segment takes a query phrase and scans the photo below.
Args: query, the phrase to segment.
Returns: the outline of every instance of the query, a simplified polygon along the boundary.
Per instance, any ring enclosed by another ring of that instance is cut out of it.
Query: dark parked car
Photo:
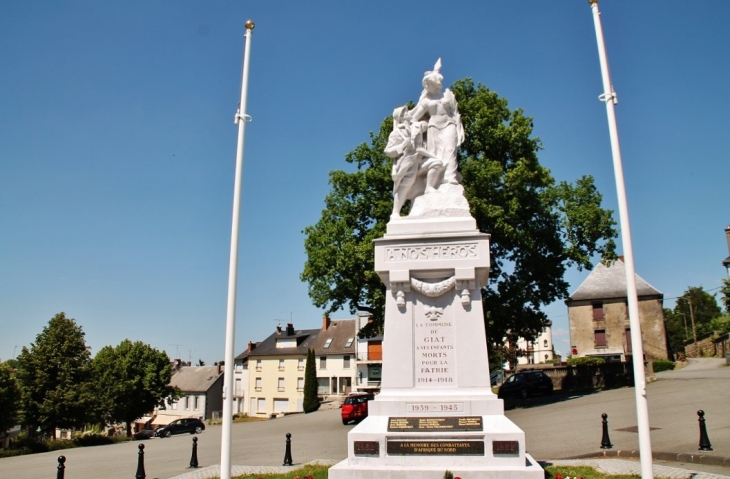
[[[155,429],[151,428],[145,428],[133,434],[133,438],[138,440],[145,439],[149,439],[155,437],[156,433]]]
[[[510,376],[500,387],[498,393],[498,398],[507,398],[511,397],[526,398],[531,395],[540,393],[545,394],[550,394],[554,391],[552,381],[543,371],[523,371]]]
[[[351,393],[346,397],[341,410],[342,423],[345,425],[354,420],[357,423],[368,416],[368,401],[375,399],[372,393],[357,392],[355,393]]]
[[[205,429],[205,425],[201,420],[194,418],[181,418],[157,429],[156,434],[159,437],[170,437],[171,435],[184,433],[199,434]]]

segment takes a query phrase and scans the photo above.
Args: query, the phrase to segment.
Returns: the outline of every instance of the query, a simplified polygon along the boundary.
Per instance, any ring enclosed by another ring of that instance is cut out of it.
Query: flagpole
[[[252,31],[255,26],[251,20],[247,20],[245,24],[246,30],[240,105],[234,120],[238,125],[238,134],[231,235],[227,312],[225,348],[222,423],[221,458],[221,479],[231,479],[231,438],[233,399],[233,377],[235,354],[235,330],[239,229],[240,209],[245,127],[250,118],[246,113],[246,106],[248,85],[250,50]]]
[[[598,98],[606,104],[619,210],[620,222],[627,288],[632,348],[632,357],[634,376],[641,470],[642,479],[653,478],[651,441],[649,423],[643,345],[639,315],[631,235],[620,148],[614,107],[617,102],[617,97],[611,83],[598,4],[598,0],[588,0],[592,9],[599,54],[604,93]]]

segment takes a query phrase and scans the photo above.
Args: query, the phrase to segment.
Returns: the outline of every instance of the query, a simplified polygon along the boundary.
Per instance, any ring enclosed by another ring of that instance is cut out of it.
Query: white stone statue
[[[456,100],[450,89],[443,89],[443,77],[440,72],[441,64],[440,57],[436,63],[433,71],[427,71],[424,75],[422,82],[424,89],[417,105],[409,114],[413,121],[424,120],[428,122],[427,139],[427,150],[435,157],[442,161],[445,167],[441,184],[459,184],[460,180],[457,169],[457,150],[464,140],[464,130],[458,110]]]
[[[393,192],[394,202],[391,219],[400,219],[400,211],[406,200],[412,200],[413,206],[409,216],[469,216],[468,204],[464,198],[457,166],[457,149],[464,140],[464,130],[453,93],[448,88],[443,90],[443,77],[440,72],[442,60],[438,59],[433,70],[425,73],[422,82],[424,89],[416,107],[409,111],[406,106],[395,108],[393,115],[393,129],[384,152],[393,159],[392,177],[394,182]],[[434,193],[439,193],[440,197],[430,197]]]

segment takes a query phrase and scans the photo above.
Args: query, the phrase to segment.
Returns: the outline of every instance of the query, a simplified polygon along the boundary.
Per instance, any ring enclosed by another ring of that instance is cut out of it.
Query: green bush
[[[660,359],[658,360],[654,360],[652,364],[653,364],[653,370],[655,373],[664,371],[669,370],[673,370],[675,366],[675,363],[669,360]]]
[[[49,451],[54,451],[66,449],[74,448],[78,446],[74,440],[62,439],[55,440],[51,439],[44,441]]]
[[[571,358],[567,360],[567,366],[599,366],[605,363],[605,359],[598,357],[574,357],[576,358]]]
[[[0,449],[0,458],[10,457],[24,455],[28,454],[32,454],[31,448],[26,447],[21,448],[5,449]]]

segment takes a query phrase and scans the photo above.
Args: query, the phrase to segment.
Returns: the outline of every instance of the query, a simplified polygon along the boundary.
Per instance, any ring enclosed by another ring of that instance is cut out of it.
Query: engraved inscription
[[[455,380],[454,330],[452,321],[430,321],[433,307],[424,305],[425,320],[415,321],[415,365],[416,387],[426,388],[441,387],[456,387]],[[443,317],[441,312],[438,317]]]
[[[416,432],[470,431],[483,431],[482,416],[465,416],[463,417],[389,417],[388,432],[401,432],[405,431]]]
[[[519,456],[519,441],[492,441],[492,450],[493,456]]]
[[[464,403],[406,403],[406,412],[464,412]]]
[[[387,445],[387,454],[392,455],[418,455],[422,456],[459,455],[463,455],[484,456],[484,441],[467,440],[433,441],[424,441],[388,440]]]
[[[354,441],[354,456],[379,456],[379,441]]]
[[[479,258],[477,243],[460,244],[437,246],[414,246],[385,248],[385,254],[386,262],[431,260]]]

